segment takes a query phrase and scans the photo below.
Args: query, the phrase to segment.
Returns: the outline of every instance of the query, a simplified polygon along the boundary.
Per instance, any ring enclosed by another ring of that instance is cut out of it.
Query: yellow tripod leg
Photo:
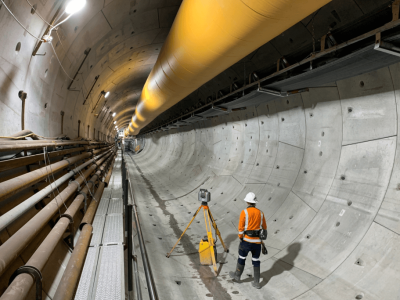
[[[210,247],[211,257],[213,264],[214,271],[216,276],[218,275],[218,270],[216,262],[215,254],[214,249],[214,242],[211,229],[211,223],[209,215],[209,209],[204,207],[203,208],[204,216],[207,233],[208,240]],[[206,211],[207,209],[207,213],[206,215]]]
[[[220,240],[225,252],[228,253],[229,251],[226,246],[221,236],[220,232],[212,215],[210,210],[208,210],[210,218],[211,218],[213,226]]]
[[[169,258],[171,254],[183,236],[195,218],[198,213],[201,209],[202,206],[200,206],[196,212],[187,226],[176,243],[171,250],[166,256],[168,258]]]

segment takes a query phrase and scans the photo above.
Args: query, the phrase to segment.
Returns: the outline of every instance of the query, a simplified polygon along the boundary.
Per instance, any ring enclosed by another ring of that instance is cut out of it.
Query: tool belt
[[[245,231],[244,234],[250,237],[260,237],[260,230],[248,230],[250,231]]]

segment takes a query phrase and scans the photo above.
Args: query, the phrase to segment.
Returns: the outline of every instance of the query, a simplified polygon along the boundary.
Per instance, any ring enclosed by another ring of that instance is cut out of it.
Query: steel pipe
[[[39,154],[31,155],[29,156],[12,159],[8,160],[0,161],[0,172],[32,164],[44,160],[44,156],[42,152]],[[49,157],[52,158],[72,153],[86,150],[85,147],[78,147],[76,148],[67,149],[65,150],[48,152]]]
[[[94,154],[91,153],[87,153],[79,155],[49,165],[31,172],[18,176],[0,183],[0,202],[5,199],[13,195],[27,187],[31,186],[40,181],[46,178],[49,174],[56,173],[69,166],[74,164],[79,161],[90,157]]]
[[[78,173],[84,168],[94,162],[110,152],[108,151],[82,164],[76,168],[72,170],[49,185],[35,194],[31,197],[27,199],[20,204],[16,206],[0,217],[0,232],[28,211],[32,207],[41,200],[52,192],[52,191],[60,186],[77,173]]]
[[[0,247],[0,277],[12,262],[16,259],[32,240],[49,221],[58,210],[60,205],[63,205],[77,190],[80,185],[85,182],[87,177],[88,177],[97,169],[97,165],[93,164],[90,168],[83,172],[83,175],[78,177],[73,184],[71,184],[67,187],[56,197],[23,226],[2,245]],[[102,158],[97,162],[100,166],[102,164],[107,165],[107,160],[111,159],[111,153]]]
[[[112,175],[114,165],[115,161],[115,156],[113,160],[111,163],[111,167],[110,167],[108,172],[104,181],[105,185],[105,187],[108,187],[110,179]]]
[[[88,250],[93,228],[91,224],[85,224],[81,230],[81,232],[74,250],[71,256],[55,294],[52,300],[61,300],[74,299],[74,297],[81,272],[82,271],[86,256]]]
[[[103,192],[104,190],[104,183],[100,182],[92,201],[82,220],[80,226],[81,232],[76,246],[68,263],[53,299],[54,300],[70,300],[74,299],[75,294],[83,267],[90,241],[92,229],[92,222]]]
[[[62,217],[53,228],[32,256],[25,265],[28,266],[32,266],[36,268],[40,271],[42,271],[49,258],[53,252],[58,243],[62,238],[64,233],[68,227],[70,222],[69,218]],[[20,300],[25,299],[28,295],[30,289],[34,283],[34,280],[32,276],[28,274],[20,274],[14,279],[0,298],[0,300]]]

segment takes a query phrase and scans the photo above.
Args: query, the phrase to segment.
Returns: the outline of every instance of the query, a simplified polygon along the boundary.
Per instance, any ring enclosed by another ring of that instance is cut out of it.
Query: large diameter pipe
[[[52,300],[70,299],[74,299],[74,297],[79,279],[85,260],[89,246],[90,241],[93,229],[92,224],[85,224],[82,229],[76,245],[68,263],[63,276],[59,284],[56,292]]]
[[[56,246],[63,236],[64,233],[68,227],[70,222],[68,218],[63,217],[56,224],[51,231],[26,264],[26,266],[32,266],[36,268],[40,271],[42,271],[49,258],[53,252]],[[20,300],[25,299],[28,295],[30,289],[34,283],[34,280],[32,276],[28,274],[19,274],[13,281],[1,297],[0,300]]]
[[[92,229],[92,223],[104,189],[104,183],[100,182],[92,201],[80,224],[81,233],[76,246],[68,263],[53,299],[54,300],[70,300],[74,299],[75,294],[83,267],[89,245],[90,237]]]
[[[57,244],[61,239],[64,233],[70,224],[70,220],[66,217],[61,217],[57,223],[26,264],[26,266],[33,266],[41,272],[54,250]],[[21,274],[16,277],[1,297],[0,300],[21,300],[26,298],[30,289],[34,283],[33,277],[28,274]],[[99,170],[88,182],[87,186],[82,190],[82,194],[80,194],[76,197],[67,210],[63,215],[68,215],[73,218],[81,206],[87,193],[94,186],[94,182],[96,182],[101,174],[101,170]],[[78,240],[77,246],[82,249],[83,245],[82,240]],[[84,242],[88,238],[84,233]],[[76,270],[75,264],[72,271],[75,272]],[[96,191],[97,197],[101,196]],[[77,263],[75,258],[72,263]],[[82,230],[86,232],[86,229]]]
[[[110,167],[108,172],[104,181],[105,185],[105,187],[108,187],[110,180],[110,179],[112,175],[114,165],[115,161],[115,157],[116,158],[115,156],[111,163],[111,167]]]
[[[72,170],[49,185],[21,203],[0,217],[0,232],[28,211],[32,207],[39,202],[45,197],[50,194],[53,190],[59,187],[69,179],[77,173],[92,163],[95,162],[105,155],[110,152],[106,152],[82,164],[76,168]]]
[[[81,222],[80,227],[81,229],[86,224],[92,224],[93,220],[99,204],[105,186],[104,182],[100,182],[96,192]]]
[[[95,164],[87,170],[83,172],[83,175],[78,177],[75,184],[72,184],[67,187],[56,197],[23,226],[2,245],[0,247],[0,277],[9,266],[20,254],[49,221],[52,217],[65,202],[76,192],[78,188],[97,167]],[[106,165],[107,163],[106,159],[111,160],[110,154],[99,160],[98,165],[102,164]]]
[[[300,1],[292,0],[196,0],[184,0],[181,5],[170,31],[154,66],[144,86],[130,125],[125,134],[136,134],[160,114],[241,59],[294,25],[330,1],[331,0],[304,0]]]
[[[85,141],[55,141],[49,140],[27,141],[7,141],[9,140],[4,141],[0,140],[0,152],[17,151],[29,150],[36,149],[41,149],[44,147],[50,147],[51,149],[57,147],[69,146],[80,145],[89,145],[89,142]]]
[[[31,186],[47,177],[48,175],[53,174],[69,166],[74,164],[79,161],[90,157],[94,154],[90,153],[86,153],[84,154],[78,155],[46,166],[42,168],[36,170],[13,178],[0,183],[0,202],[5,199],[13,195],[27,187]]]

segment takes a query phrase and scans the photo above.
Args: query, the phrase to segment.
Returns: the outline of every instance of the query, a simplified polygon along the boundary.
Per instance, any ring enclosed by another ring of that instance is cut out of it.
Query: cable
[[[0,136],[0,138],[4,138],[9,139],[17,140],[28,137],[34,136],[39,137],[45,139],[58,139],[55,137],[44,137],[33,133],[29,133],[31,134],[28,134],[24,136],[13,137],[9,136]]]
[[[1,2],[8,11],[12,16],[25,31],[34,38],[39,41],[43,41],[43,40],[39,38],[34,35],[29,31],[28,30],[16,17],[7,6],[3,0],[0,0]]]
[[[54,26],[53,26],[49,23],[38,13],[36,8],[27,0],[26,1],[30,6],[31,8],[35,10],[35,14],[36,14],[49,26],[54,28]]]
[[[47,156],[48,160],[51,173],[51,174],[53,178],[53,184],[56,181],[54,177],[54,172],[52,170],[50,158],[48,152],[49,151],[46,151]],[[61,198],[60,193],[58,189],[58,187],[56,184],[56,188],[58,195],[58,197],[59,195],[62,201],[62,196]],[[65,202],[63,202],[64,206],[66,209],[67,211],[68,209],[66,205]],[[47,146],[46,149],[47,150]]]
[[[73,81],[74,81],[74,79],[70,77],[62,65],[59,59],[53,46],[52,42],[49,42],[51,46],[51,47],[53,50],[55,57],[56,57],[59,64],[62,69],[67,77]],[[1,1],[3,0],[0,0]]]

